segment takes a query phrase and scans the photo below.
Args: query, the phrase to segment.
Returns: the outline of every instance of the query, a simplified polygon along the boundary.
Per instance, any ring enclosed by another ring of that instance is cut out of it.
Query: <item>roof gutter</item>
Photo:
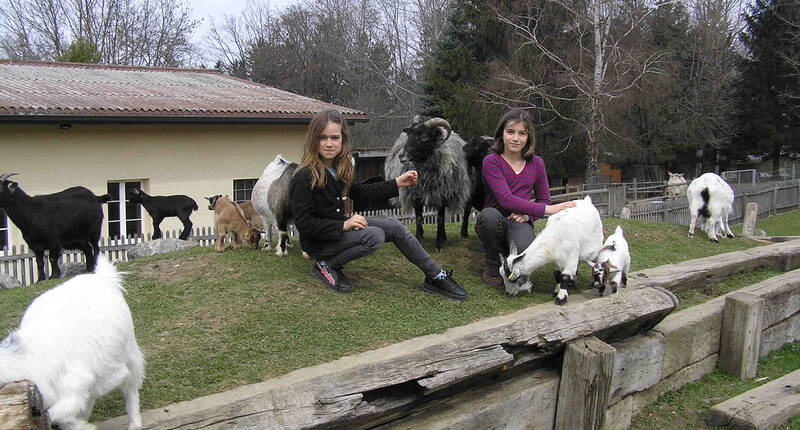
[[[308,125],[314,115],[300,117],[295,115],[283,117],[277,116],[270,117],[256,116],[209,116],[203,117],[193,116],[189,117],[183,116],[166,116],[128,115],[122,116],[100,115],[0,115],[0,124],[99,124],[162,124],[166,123],[195,124],[263,124],[286,125]],[[370,120],[366,116],[354,115],[341,115],[351,126],[355,123],[365,123]]]

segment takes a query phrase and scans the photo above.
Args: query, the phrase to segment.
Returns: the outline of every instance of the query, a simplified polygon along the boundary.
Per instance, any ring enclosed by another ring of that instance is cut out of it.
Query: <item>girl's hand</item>
[[[512,214],[508,216],[508,219],[518,223],[524,223],[528,222],[530,219],[529,215],[524,214],[520,214],[512,213]]]
[[[409,170],[400,176],[396,178],[396,180],[398,187],[406,187],[411,186],[416,184],[418,180],[418,172],[415,170]]]
[[[552,215],[569,208],[575,207],[576,203],[573,201],[569,201],[561,203],[554,205],[547,205],[545,208],[545,215]]]
[[[345,221],[343,227],[343,231],[349,231],[355,228],[356,229],[364,228],[368,226],[367,220],[361,215],[355,214]]]

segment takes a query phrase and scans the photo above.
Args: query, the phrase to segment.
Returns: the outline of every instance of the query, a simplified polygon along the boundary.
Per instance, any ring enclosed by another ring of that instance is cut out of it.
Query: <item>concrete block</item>
[[[632,414],[632,418],[637,415],[648,405],[656,401],[660,395],[671,391],[675,391],[684,386],[700,379],[705,375],[711,373],[715,370],[718,357],[716,353],[698,362],[677,371],[665,378],[654,386],[644,391],[632,394],[633,401]]]
[[[615,370],[612,378],[609,404],[613,405],[631,393],[645,390],[661,381],[666,343],[664,336],[660,333],[652,331],[648,334],[636,336],[612,345],[616,350]]]
[[[724,297],[718,297],[710,301],[670,315],[652,330],[663,333],[666,343],[666,348],[662,373],[662,378],[700,361],[711,355],[719,352],[719,347],[724,301]]]
[[[630,426],[632,418],[633,396],[628,396],[609,407],[606,411],[604,424],[601,430],[627,430]]]
[[[763,330],[761,338],[761,342],[759,350],[759,355],[762,359],[770,353],[781,348],[785,344],[800,341],[800,313],[799,313],[777,324]]]

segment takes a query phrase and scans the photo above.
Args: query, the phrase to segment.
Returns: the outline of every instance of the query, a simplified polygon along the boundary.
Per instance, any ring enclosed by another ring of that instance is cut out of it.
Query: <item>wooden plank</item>
[[[673,293],[657,288],[643,288],[635,290],[627,290],[613,296],[571,303],[565,307],[548,304],[531,307],[510,314],[482,320],[437,334],[420,337],[313,367],[301,369],[268,381],[144,412],[143,419],[150,429],[185,429],[202,427],[201,423],[213,423],[218,426],[247,423],[257,428],[307,429],[326,427],[357,428],[356,423],[370,422],[375,425],[397,418],[400,410],[410,414],[409,407],[431,401],[418,381],[446,374],[448,384],[469,383],[486,372],[486,367],[480,366],[471,373],[468,362],[447,360],[448,357],[478,357],[483,354],[504,359],[499,347],[511,354],[534,353],[544,356],[559,354],[566,342],[592,334],[605,339],[623,338],[658,324],[677,304]],[[116,419],[103,424],[102,429],[125,428],[125,419]]]
[[[800,415],[800,369],[789,374],[746,392],[712,407],[707,418],[707,424],[715,426],[728,426],[736,429],[759,430],[771,430],[785,423],[794,416]]]
[[[743,380],[755,377],[758,367],[759,352],[762,330],[762,319],[765,301],[763,298],[743,292],[734,292],[726,295],[723,316],[720,344],[719,362],[720,368],[733,375],[737,376]]]
[[[758,207],[756,203],[752,202],[748,203],[746,209],[744,213],[743,230],[742,235],[746,237],[753,236],[754,234],[758,211]]]
[[[570,342],[566,348],[563,361],[561,380],[558,396],[559,400],[557,407],[555,425],[555,430],[597,430],[603,427],[610,394],[611,382],[614,373],[615,349],[611,346],[594,337],[587,337]]]
[[[40,430],[50,429],[49,421],[45,410],[44,410],[41,396],[35,385],[29,381],[15,381],[0,386],[0,430]]]

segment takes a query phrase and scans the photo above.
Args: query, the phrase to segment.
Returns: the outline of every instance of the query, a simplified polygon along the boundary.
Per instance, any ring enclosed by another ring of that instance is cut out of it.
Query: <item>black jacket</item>
[[[307,168],[303,168],[296,171],[290,185],[289,193],[292,214],[294,215],[295,225],[300,235],[300,240],[303,250],[312,254],[323,242],[338,241],[342,237],[344,221],[347,219],[342,192],[345,184],[335,178],[326,170],[326,186],[311,188],[311,171]],[[349,196],[355,202],[360,202],[364,200],[381,200],[390,198],[398,195],[398,187],[396,181],[391,180],[370,184],[364,184],[354,181],[351,185]]]

